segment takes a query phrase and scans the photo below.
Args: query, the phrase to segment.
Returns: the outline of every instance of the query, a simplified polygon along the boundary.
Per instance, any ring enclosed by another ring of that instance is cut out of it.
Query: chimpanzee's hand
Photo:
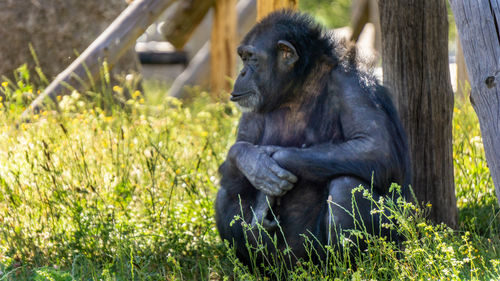
[[[281,149],[283,149],[284,148],[280,146],[266,145],[258,145],[257,148],[263,152],[265,152],[268,156],[272,157],[272,155],[276,152]]]
[[[289,190],[293,188],[293,184],[297,181],[297,177],[288,171],[282,168],[264,151],[252,144],[245,142],[236,142],[231,148],[228,154],[228,157],[233,160],[237,168],[243,173],[253,186],[269,196],[282,196]]]
[[[290,171],[291,171],[290,168],[294,166],[293,164],[296,160],[297,162],[296,152],[301,149],[295,148],[281,148],[273,152],[271,156],[274,161],[281,167]]]

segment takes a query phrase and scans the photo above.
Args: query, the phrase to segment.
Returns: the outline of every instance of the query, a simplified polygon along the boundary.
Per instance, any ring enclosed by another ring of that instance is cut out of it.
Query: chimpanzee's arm
[[[274,153],[272,157],[281,166],[301,178],[316,181],[326,181],[335,177],[346,175],[357,177],[367,182],[373,182],[374,187],[384,194],[394,180],[398,182],[402,164],[398,152],[397,144],[395,140],[393,123],[390,119],[391,117],[364,92],[360,89],[350,88],[335,92],[340,101],[340,119],[345,141],[338,143],[324,143],[305,148],[284,148]]]
[[[261,137],[263,129],[263,120],[259,120],[259,117],[254,114],[247,113],[242,116],[239,126],[237,142],[229,149],[226,161],[222,164],[220,170],[222,174],[230,175],[229,177],[234,179],[241,178],[243,175],[252,185],[252,186],[270,196],[278,196],[282,195],[293,187],[293,185],[297,180],[296,176],[278,165],[269,155],[269,153],[255,145]]]

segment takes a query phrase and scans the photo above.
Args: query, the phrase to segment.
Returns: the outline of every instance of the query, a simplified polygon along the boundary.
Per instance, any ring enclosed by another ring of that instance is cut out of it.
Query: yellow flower
[[[140,96],[141,94],[141,92],[137,90],[133,92],[132,96],[134,99]]]
[[[5,82],[1,82],[3,83],[1,84],[4,88],[8,86],[9,83],[7,81],[3,81]]]
[[[174,172],[178,175],[182,172],[180,171],[182,170],[178,169]]]
[[[141,98],[139,101],[139,103],[143,104],[145,102],[144,98]]]
[[[57,101],[61,101],[62,99],[62,98],[59,94],[57,97]]]
[[[113,87],[113,91],[118,92],[122,92],[123,88],[117,85],[116,85],[114,86]]]

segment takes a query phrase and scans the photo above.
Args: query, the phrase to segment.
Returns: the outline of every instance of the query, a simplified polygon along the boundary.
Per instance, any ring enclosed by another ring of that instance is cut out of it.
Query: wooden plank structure
[[[258,0],[257,3],[257,20],[260,20],[273,11],[281,9],[288,9],[297,10],[298,8],[299,0]]]
[[[110,69],[135,42],[138,37],[176,0],[134,0],[117,18],[75,61],[56,77],[40,96],[36,99],[21,116],[21,121],[29,121],[32,114],[42,108],[48,100],[55,101],[57,96],[67,95],[73,90],[84,91],[98,80],[102,63],[106,61]],[[163,29],[165,37],[171,39],[177,47],[183,46],[203,17],[207,12],[211,4],[214,9],[214,19],[211,37],[211,64],[210,71],[212,91],[218,96],[222,90],[230,91],[230,78],[234,78],[236,71],[237,16],[236,9],[237,0],[186,0],[176,6],[167,18],[168,23]],[[267,1],[259,0],[257,6],[260,8],[256,18],[261,18],[274,10],[285,8],[298,9],[298,0],[273,0]],[[187,21],[191,21],[188,26]]]
[[[106,61],[111,68],[127,50],[135,43],[137,39],[175,0],[134,0],[113,22],[72,64],[57,76],[53,82],[37,97],[25,112],[21,115],[21,121],[28,121],[32,113],[43,107],[47,99],[55,101],[57,96],[69,94],[73,88],[80,91],[85,90],[91,84],[98,79],[103,62]]]
[[[190,92],[186,91],[186,87],[196,85],[207,86],[209,83],[210,77],[210,61],[211,53],[210,40],[207,40],[203,47],[199,49],[195,56],[192,58],[187,67],[175,80],[169,90],[169,95],[178,98],[184,98],[188,96]],[[236,6],[238,23],[237,24],[237,37],[236,42],[241,41],[242,37],[248,32],[255,23],[256,19],[256,0],[239,0]],[[211,27],[200,26],[203,30],[207,29],[210,34]],[[233,50],[233,55],[236,53]],[[208,39],[210,35],[209,33],[207,39]]]
[[[216,0],[214,6],[214,19],[211,38],[211,62],[210,81],[212,93],[218,96],[223,91],[230,91],[231,87],[230,78],[234,78],[236,73],[236,31],[237,22],[236,15],[236,0]],[[257,3],[257,19],[259,20],[272,11],[285,8],[294,9],[298,9],[298,0],[259,0]]]

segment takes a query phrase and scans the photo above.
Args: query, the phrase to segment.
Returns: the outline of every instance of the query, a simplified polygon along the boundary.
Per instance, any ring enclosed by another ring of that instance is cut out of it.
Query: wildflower
[[[132,96],[134,99],[140,96],[141,94],[141,92],[137,90],[133,92],[132,95]]]
[[[122,92],[123,90],[123,88],[117,85],[113,86],[113,91],[118,92]]]
[[[1,85],[5,88],[7,87],[9,83],[6,81],[4,81],[4,83],[3,81]]]

